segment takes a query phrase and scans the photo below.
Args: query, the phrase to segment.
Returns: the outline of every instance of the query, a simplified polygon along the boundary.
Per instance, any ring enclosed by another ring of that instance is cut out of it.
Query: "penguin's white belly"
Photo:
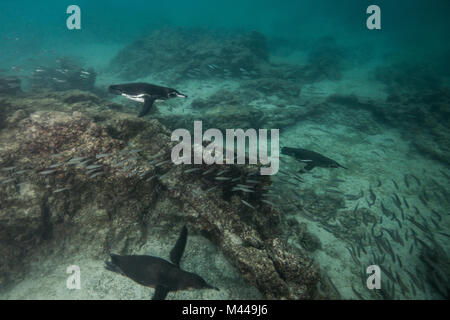
[[[145,100],[145,96],[147,96],[146,94],[134,95],[128,95],[124,93],[122,93],[122,97],[123,96],[134,101],[141,102],[142,104]]]

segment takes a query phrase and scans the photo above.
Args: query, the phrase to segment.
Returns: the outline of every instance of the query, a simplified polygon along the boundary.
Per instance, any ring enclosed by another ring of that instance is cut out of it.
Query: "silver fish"
[[[98,154],[96,155],[96,159],[101,159],[107,157],[111,155],[111,153],[106,153],[102,154]]]
[[[62,163],[58,163],[56,164],[50,165],[48,168],[52,169],[60,167],[64,164]]]
[[[24,169],[26,170],[21,170],[14,173],[17,175],[23,174],[29,171],[30,170]]]
[[[242,199],[241,198],[241,202],[245,205],[255,210],[255,207],[253,206],[249,203]]]
[[[39,172],[40,175],[48,175],[53,173],[57,171],[58,170],[47,170]]]
[[[53,193],[59,193],[63,191],[68,190],[68,189],[66,186],[65,188],[61,188],[53,191]]]
[[[209,169],[202,173],[204,174],[201,175],[206,175],[210,173],[215,170],[215,167],[213,167]]]
[[[169,162],[170,162],[170,160],[167,160],[160,162],[156,164],[155,163],[155,167],[158,167],[163,165]]]
[[[11,166],[13,167],[7,167],[0,169],[0,171],[4,172],[8,172],[13,170],[17,167]]]
[[[90,165],[85,168],[88,170],[97,169],[102,167],[102,165]]]
[[[99,172],[95,173],[88,178],[91,179],[92,179],[100,175],[104,174],[104,172]]]
[[[227,181],[231,179],[230,177],[215,177],[215,180],[222,181]]]
[[[251,186],[240,184],[235,185],[240,188],[250,189],[254,187],[252,186]]]
[[[224,169],[226,170],[222,170],[217,173],[217,176],[219,176],[228,171],[230,170],[228,169]]]
[[[248,193],[252,193],[255,191],[243,188],[236,187],[231,190],[233,191],[240,191]]]
[[[262,202],[268,204],[272,206],[275,206],[275,204],[270,201],[266,200],[261,200]]]
[[[217,185],[214,186],[206,190],[205,193],[208,193],[214,190],[219,186]]]

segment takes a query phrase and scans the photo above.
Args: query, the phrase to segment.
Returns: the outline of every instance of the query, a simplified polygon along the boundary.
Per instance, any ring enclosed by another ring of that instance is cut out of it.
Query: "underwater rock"
[[[397,63],[395,64],[376,67],[374,71],[374,78],[378,81],[384,84],[389,92],[396,93],[408,92],[408,93],[420,91],[421,92],[433,91],[441,87],[442,81],[435,75],[435,71],[427,64],[422,65],[406,63]]]
[[[237,269],[248,283],[255,286],[266,298],[281,299],[313,298],[318,277],[318,268],[303,251],[288,246],[276,235],[281,213],[261,200],[261,193],[232,192],[227,182],[219,183],[215,190],[205,192],[218,182],[205,174],[207,168],[197,168],[191,173],[181,166],[173,167],[170,161],[171,146],[170,132],[156,120],[148,121],[105,108],[101,99],[75,91],[64,93],[33,94],[8,100],[7,116],[11,122],[8,129],[0,131],[3,137],[0,152],[1,181],[0,204],[0,283],[12,285],[27,273],[32,263],[55,255],[66,257],[82,252],[85,257],[104,259],[111,250],[122,254],[132,253],[147,241],[150,228],[164,226],[178,230],[181,223],[211,239]],[[245,176],[255,169],[249,165],[229,167],[233,174]],[[258,182],[256,190],[270,183],[268,176],[255,176]],[[11,117],[20,109],[23,115]],[[243,201],[250,202],[255,209],[246,205]]]
[[[138,40],[121,50],[111,62],[110,69],[121,77],[128,80],[133,80],[150,75],[156,76],[160,79],[171,79],[172,84],[177,79],[221,77],[225,78],[252,78],[260,74],[262,66],[268,65],[268,51],[265,38],[262,34],[255,32],[244,34],[222,35],[207,31],[176,29],[167,29],[153,31],[149,36]]]
[[[345,69],[344,61],[345,57],[344,50],[338,46],[334,38],[330,37],[323,37],[315,44],[309,53],[307,63],[302,70],[302,79],[307,82],[317,82],[323,80],[338,80],[342,78],[342,73]]]
[[[263,78],[254,80],[250,80],[245,83],[241,86],[244,89],[252,89],[265,95],[276,95],[281,98],[286,99],[290,102],[294,104],[298,101],[301,91],[301,87],[296,82],[287,80],[274,78],[267,78]]]

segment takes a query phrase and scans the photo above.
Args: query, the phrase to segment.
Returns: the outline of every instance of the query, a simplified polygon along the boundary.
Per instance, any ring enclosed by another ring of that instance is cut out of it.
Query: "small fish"
[[[16,175],[20,175],[28,172],[30,170],[22,170],[15,172]]]
[[[254,187],[252,186],[251,186],[240,184],[236,184],[237,187],[241,188],[250,189]]]
[[[83,167],[87,164],[93,161],[94,160],[88,159],[82,162],[79,162],[76,167],[78,168],[82,168]]]
[[[219,185],[216,185],[206,190],[205,193],[208,193],[216,189]]]
[[[171,169],[169,170],[162,175],[158,177],[160,180],[169,175],[174,169]]]
[[[411,174],[409,175],[414,178],[419,186],[421,185],[421,182],[415,175]]]
[[[11,167],[7,167],[0,169],[0,171],[5,172],[13,171],[16,167],[12,166]]]
[[[48,175],[53,173],[57,171],[58,170],[47,170],[39,172],[40,175]]]
[[[248,193],[252,193],[255,191],[243,188],[235,187],[231,190],[234,191],[240,191]]]
[[[450,180],[450,177],[447,173],[442,170],[440,170],[440,171],[444,177]]]
[[[230,170],[228,169],[224,169],[226,170],[222,170],[218,172],[216,176],[219,176],[223,174],[224,173],[228,172]]]
[[[101,171],[100,168],[93,168],[95,169],[88,170],[87,169],[86,174],[88,174],[88,175],[93,173],[96,172]]]
[[[54,78],[52,78],[53,80],[59,83],[64,83],[67,81],[65,80]]]
[[[209,169],[202,173],[202,175],[206,175],[214,171],[215,169],[215,167],[213,167]]]
[[[220,181],[227,181],[232,179],[229,177],[215,177],[215,180]]]
[[[343,192],[338,190],[330,189],[326,189],[325,192],[340,194],[344,193]]]
[[[399,190],[399,186],[398,185],[394,179],[391,179],[396,189]]]
[[[170,160],[167,160],[160,162],[156,164],[155,163],[155,167],[158,167],[163,165],[169,162],[170,162]]]
[[[51,155],[51,158],[58,158],[62,156],[62,155],[60,152],[59,154],[55,154]]]
[[[442,219],[441,215],[436,211],[432,209],[431,212],[438,217],[438,220],[441,221]]]
[[[364,194],[363,190],[360,190],[360,193],[356,195],[348,194],[345,195],[346,199],[349,200],[353,200],[351,201],[358,200],[364,196]]]
[[[86,170],[89,170],[98,169],[102,167],[102,165],[90,165],[86,167]]]
[[[369,204],[369,208],[370,207],[375,204],[376,200],[376,196],[371,187],[369,188],[370,198],[372,202],[373,203]]]
[[[144,151],[141,149],[132,149],[128,151],[128,153],[133,154],[134,154]]]
[[[111,153],[106,153],[102,154],[98,154],[96,155],[96,159],[101,159],[107,157],[111,155]]]
[[[409,205],[404,196],[402,196],[403,200],[403,201],[405,205],[408,209],[410,208]]]
[[[424,196],[419,194],[419,199],[425,207],[429,207],[427,206],[427,202],[426,199],[423,197]]]
[[[91,179],[92,179],[100,175],[104,174],[104,172],[98,172],[93,174],[88,178]]]
[[[359,206],[359,201],[358,201],[353,211],[353,213],[357,213],[356,212]]]
[[[184,173],[191,173],[197,171],[201,170],[199,169],[201,168],[190,168],[192,169],[185,170]]]
[[[59,163],[51,165],[47,168],[52,169],[57,168],[62,166],[64,164],[62,163]]]
[[[9,179],[2,181],[2,184],[5,184],[15,181],[15,178],[11,178],[13,179]]]
[[[253,206],[249,203],[242,199],[241,198],[241,202],[245,205],[255,210],[255,207]]]
[[[112,165],[112,167],[116,168],[119,167],[120,167],[127,162],[126,158],[125,160],[123,160],[119,162]]]
[[[381,187],[382,185],[381,181],[378,179],[377,180],[377,184],[378,182],[377,187]]]
[[[83,157],[75,157],[77,158],[73,158],[68,161],[67,164],[77,164],[81,162],[83,160],[87,158]]]
[[[407,188],[409,188],[409,183],[407,175],[405,173],[404,177],[404,181]]]
[[[268,204],[271,206],[275,207],[275,204],[273,202],[266,200],[262,199],[264,200],[261,200],[261,202]]]
[[[150,178],[146,179],[146,182],[148,182],[152,180],[158,176],[156,175],[151,176]]]
[[[59,193],[63,191],[68,190],[68,188],[66,187],[64,188],[62,188],[54,190],[53,193]]]

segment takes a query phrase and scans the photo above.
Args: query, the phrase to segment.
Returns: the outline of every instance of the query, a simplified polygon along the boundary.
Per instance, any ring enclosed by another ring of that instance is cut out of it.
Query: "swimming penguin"
[[[164,87],[146,83],[130,83],[126,84],[122,84],[114,85],[109,86],[109,92],[117,95],[121,95],[126,97],[132,100],[145,103],[144,105],[140,113],[139,112],[139,117],[142,117],[147,114],[150,110],[153,104],[157,100],[166,100],[171,98],[180,97],[187,98],[187,95],[185,95],[172,88]]]
[[[341,165],[335,161],[316,152],[304,149],[299,148],[283,147],[281,151],[282,153],[293,157],[300,161],[308,163],[304,168],[304,169],[308,171],[312,170],[314,167],[335,168],[341,167],[347,170],[347,168]]]
[[[179,265],[185,248],[188,232],[186,226],[184,226],[178,239],[170,254],[170,258],[171,262],[158,257],[142,255],[129,255],[123,256],[111,254],[111,262],[106,260],[105,265],[106,269],[123,275],[144,286],[155,288],[153,300],[164,300],[168,293],[172,291],[195,289],[211,289],[220,290],[208,284],[203,278],[196,274],[182,270]]]

